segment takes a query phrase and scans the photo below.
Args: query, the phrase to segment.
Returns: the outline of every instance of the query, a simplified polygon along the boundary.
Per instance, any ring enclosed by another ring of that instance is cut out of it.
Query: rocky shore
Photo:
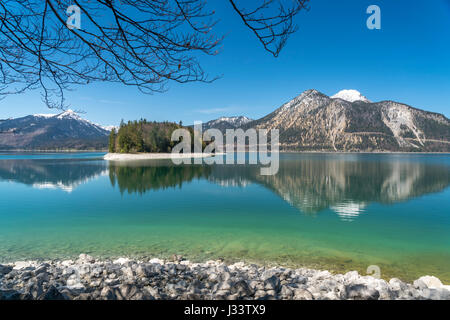
[[[179,299],[183,300],[198,299],[294,299],[299,300],[342,299],[450,299],[450,286],[445,286],[435,277],[425,276],[409,284],[393,278],[389,282],[369,276],[361,276],[356,271],[335,275],[325,271],[308,269],[268,268],[240,263],[227,265],[220,261],[209,261],[205,263],[193,263],[176,256],[170,261],[155,259],[138,261],[122,258],[112,261],[99,261],[83,253],[77,260],[39,262],[31,261],[0,265],[0,300],[121,300],[125,299],[138,300]]]

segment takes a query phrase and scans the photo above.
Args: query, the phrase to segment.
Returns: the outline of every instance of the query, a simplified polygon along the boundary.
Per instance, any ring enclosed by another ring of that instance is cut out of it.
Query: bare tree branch
[[[297,31],[297,27],[294,23],[293,18],[303,9],[308,10],[307,4],[310,0],[291,0],[291,5],[287,6],[283,4],[290,1],[272,0],[264,0],[252,9],[248,10],[242,8],[238,5],[236,0],[229,0],[233,8],[239,15],[246,26],[251,29],[267,51],[273,54],[274,57],[277,57],[284,46],[289,36],[293,33]],[[279,6],[277,10],[273,10],[275,6]]]
[[[136,87],[143,93],[164,92],[169,82],[185,83],[195,81],[212,82],[218,77],[209,77],[203,70],[198,60],[201,55],[217,55],[221,48],[223,36],[215,36],[212,31],[217,22],[214,11],[208,8],[207,0],[1,0],[0,5],[0,97],[40,89],[44,103],[49,107],[63,109],[67,107],[64,93],[76,86],[98,81],[114,82]],[[247,27],[251,29],[267,51],[277,56],[291,33],[295,31],[293,19],[309,0],[258,0],[259,5],[249,10],[242,8],[237,0],[228,0]],[[67,24],[67,8],[71,5],[77,5],[81,9],[82,25],[81,29],[69,28]],[[284,2],[293,4],[285,7]]]

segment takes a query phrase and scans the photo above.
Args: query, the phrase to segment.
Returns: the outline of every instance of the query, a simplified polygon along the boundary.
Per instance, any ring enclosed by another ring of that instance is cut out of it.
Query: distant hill
[[[236,116],[232,117],[220,117],[220,118],[203,123],[203,130],[206,130],[212,128],[218,129],[222,131],[224,131],[227,129],[234,129],[239,128],[249,123],[253,120],[244,116]]]
[[[340,93],[331,98],[315,90],[308,90],[261,119],[248,123],[246,127],[270,129],[278,128],[280,132],[280,142],[282,149],[289,150],[357,151],[394,151],[417,152],[450,152],[450,120],[441,114],[420,110],[401,103],[391,101],[371,102],[355,90],[347,90]]]
[[[39,114],[13,119],[0,120],[0,150],[59,150],[69,149],[86,150],[97,150],[106,149],[108,145],[108,140],[109,130],[82,118],[73,111],[69,110],[58,114]]]

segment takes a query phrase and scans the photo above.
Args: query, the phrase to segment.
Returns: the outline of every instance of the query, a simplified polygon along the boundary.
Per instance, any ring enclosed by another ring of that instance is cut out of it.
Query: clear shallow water
[[[337,272],[357,270],[365,275],[368,265],[379,265],[384,278],[397,277],[409,281],[426,274],[436,275],[446,283],[450,283],[450,155],[350,154],[281,154],[280,171],[274,176],[260,176],[257,166],[173,166],[170,161],[144,161],[117,165],[101,160],[101,154],[4,154],[0,155],[0,261],[30,259],[69,258],[85,252],[100,257],[135,256],[169,256],[176,253],[193,260],[222,258],[228,261],[242,260],[252,262],[321,268]]]

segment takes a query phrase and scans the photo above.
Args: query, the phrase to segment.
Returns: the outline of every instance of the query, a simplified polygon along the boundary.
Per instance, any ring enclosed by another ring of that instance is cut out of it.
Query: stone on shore
[[[424,284],[425,284],[427,288],[433,288],[435,289],[444,287],[444,286],[441,281],[437,278],[433,276],[424,276],[415,281],[420,281]]]
[[[25,300],[30,299],[41,300],[142,300],[169,299],[196,300],[200,299],[243,300],[266,300],[270,299],[289,300],[333,300],[344,299],[359,300],[422,299],[450,299],[450,287],[443,284],[438,278],[431,276],[424,276],[409,284],[395,278],[387,281],[369,276],[361,276],[355,271],[335,275],[327,271],[309,269],[269,268],[251,265],[240,262],[228,265],[220,261],[211,260],[204,263],[193,263],[177,255],[166,261],[156,258],[139,261],[124,257],[112,261],[101,261],[82,253],[77,260],[53,261],[44,262],[22,261],[0,266],[0,300]]]
[[[2,265],[0,263],[0,276],[3,276],[9,273],[13,270],[13,267],[12,266]]]
[[[79,259],[76,261],[79,263],[94,263],[95,261],[95,260],[92,256],[85,254],[80,254]]]

